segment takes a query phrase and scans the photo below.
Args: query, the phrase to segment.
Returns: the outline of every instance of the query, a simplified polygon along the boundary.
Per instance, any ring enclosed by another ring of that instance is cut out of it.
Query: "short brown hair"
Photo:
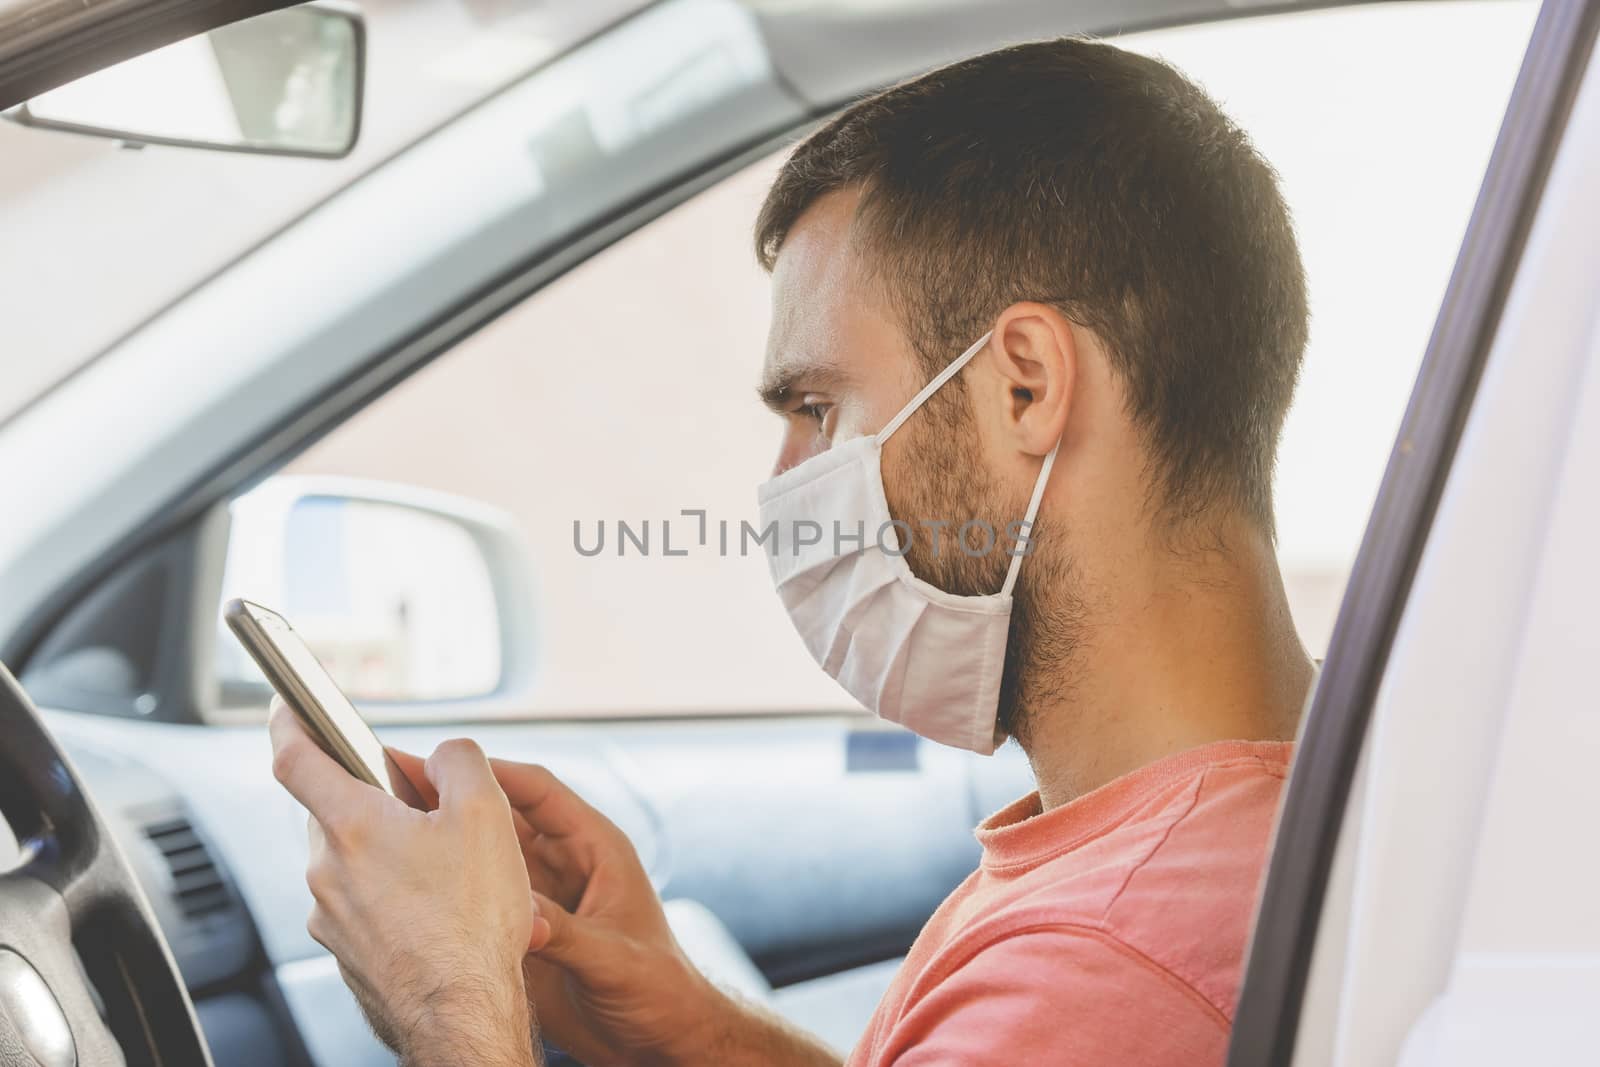
[[[1229,503],[1272,530],[1272,480],[1278,436],[1296,383],[1309,326],[1303,266],[1275,173],[1240,130],[1199,87],[1162,62],[1086,39],[1069,38],[1019,45],[956,63],[859,101],[812,134],[788,158],[762,206],[755,234],[758,258],[770,270],[790,230],[810,205],[835,189],[861,189],[854,230],[931,374],[980,336],[1006,306],[1021,300],[1044,301],[1098,334],[1125,383],[1133,415],[1152,453],[1152,502],[1180,519]]]

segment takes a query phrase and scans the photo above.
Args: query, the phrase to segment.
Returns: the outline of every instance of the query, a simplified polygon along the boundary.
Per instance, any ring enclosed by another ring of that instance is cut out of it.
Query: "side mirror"
[[[408,487],[344,479],[276,477],[233,501],[222,591],[224,599],[240,595],[283,612],[351,698],[364,705],[381,705],[381,717],[404,718],[408,706],[471,702],[477,715],[494,714],[478,704],[511,706],[531,678],[533,649],[531,577],[525,549],[506,517],[484,505]],[[221,711],[246,705],[259,709],[267,684],[232,636],[220,631],[215,644]]]
[[[5,113],[22,125],[116,139],[134,144],[156,144],[320,158],[342,158],[352,150],[359,134],[365,54],[364,23],[355,9],[319,4],[277,10],[191,37],[99,71],[42,94]]]

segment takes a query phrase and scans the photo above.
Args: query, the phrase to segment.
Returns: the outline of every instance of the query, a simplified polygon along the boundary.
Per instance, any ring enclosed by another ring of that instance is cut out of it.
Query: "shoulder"
[[[909,998],[910,1009],[897,1021],[877,1063],[902,1065],[953,1063],[981,1065],[1019,1062],[1061,1064],[1141,1063],[1159,1067],[1221,1062],[1227,1045],[1228,1021],[1209,1001],[1154,960],[1106,931],[1074,922],[1035,921],[982,942],[968,939],[963,951],[947,954],[947,974],[921,976],[924,987]]]
[[[1015,932],[1056,926],[1092,931],[1183,984],[1225,1018],[1231,1019],[1258,891],[1287,767],[1288,746],[1252,746],[1251,750],[1193,768],[1194,772],[1174,777],[1152,792],[1122,822],[1092,841],[1081,843],[1027,873],[1002,906],[974,921],[948,947],[999,944]],[[946,951],[940,962],[948,968],[958,964],[959,954]]]
[[[1208,1000],[1216,1009],[1231,1018],[1287,765],[1284,761],[1244,756],[1205,767],[1195,778],[1158,837],[1132,859],[1099,916],[1099,927],[1132,949],[1144,953]]]
[[[1064,834],[1056,854],[1020,867],[986,866],[974,876],[966,914],[952,913],[933,950],[906,973],[904,986],[865,1047],[875,1053],[858,1062],[874,1064],[1127,1063],[1187,1065],[1222,1063],[1259,883],[1288,761],[1288,746],[1239,745],[1226,756],[1162,776],[1092,835]]]

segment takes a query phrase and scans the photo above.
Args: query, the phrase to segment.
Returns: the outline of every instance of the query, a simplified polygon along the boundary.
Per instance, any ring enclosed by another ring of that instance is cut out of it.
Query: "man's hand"
[[[270,724],[276,778],[310,811],[310,858],[306,878],[316,903],[307,925],[310,935],[333,953],[380,1039],[394,1049],[408,1067],[452,1067],[468,1063],[490,1067],[528,1067],[536,1062],[521,966],[534,934],[534,906],[509,805],[480,749],[470,741],[446,741],[425,761],[414,761],[405,768],[419,789],[432,794],[435,810],[421,812],[349,775],[315,744],[291,711],[275,699]]]
[[[491,759],[492,770],[509,802],[537,911],[524,970],[529,1001],[543,1035],[590,1067],[640,1063],[741,1065],[838,1064],[838,1057],[817,1041],[756,1008],[742,1004],[715,988],[692,964],[675,941],[657,895],[630,841],[620,829],[542,767]],[[412,778],[423,765],[417,757],[390,749],[402,769]]]
[[[537,911],[524,970],[528,997],[543,1035],[590,1067],[637,1062],[678,1062],[691,1059],[702,1042],[698,1031],[709,1010],[725,1000],[686,958],[673,937],[657,895],[630,841],[615,824],[592,808],[543,767],[491,759],[490,766],[509,802],[526,873],[521,882],[532,889]],[[391,749],[398,764],[411,777],[424,765],[418,757]]]

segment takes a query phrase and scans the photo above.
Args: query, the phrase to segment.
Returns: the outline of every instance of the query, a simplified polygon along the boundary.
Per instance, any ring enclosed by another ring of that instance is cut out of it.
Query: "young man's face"
[[[864,280],[848,235],[857,194],[840,192],[820,199],[797,223],[786,240],[772,272],[773,313],[760,389],[763,401],[783,418],[783,435],[773,473],[780,473],[835,445],[879,430],[923,383],[914,372],[916,364],[903,333],[874,285]]]
[[[803,215],[786,238],[773,269],[773,317],[761,388],[763,399],[785,420],[774,473],[780,473],[834,446],[879,431],[922,388],[931,374],[914,350],[889,300],[863,267],[849,231],[859,195],[852,191],[824,196]],[[1026,500],[993,474],[987,440],[995,428],[985,424],[983,413],[1000,405],[983,403],[992,391],[1005,386],[980,357],[928,399],[884,449],[883,474],[891,514],[912,526],[914,542],[906,559],[914,573],[945,590],[970,596],[998,592],[1009,558],[1002,549],[977,559],[955,548],[954,533],[966,520],[981,519],[997,531],[1023,516]]]
[[[773,473],[780,473],[851,439],[878,433],[933,376],[918,355],[879,284],[863,268],[849,231],[859,195],[840,191],[818,200],[789,231],[772,270],[773,315],[761,385],[763,400],[783,418],[783,433]],[[1039,467],[1019,461],[1015,438],[1015,382],[998,371],[985,351],[920,407],[885,446],[881,468],[891,516],[912,526],[912,544],[906,558],[913,573],[945,591],[970,596],[1000,592],[1010,558],[1004,548],[976,558],[956,549],[953,533],[969,519],[982,520],[999,532],[1023,516]],[[999,712],[1005,731],[1015,731],[1021,706],[1020,680],[1032,648],[1064,656],[1072,639],[1071,627],[1057,622],[1042,647],[1039,620],[1051,617],[1063,603],[1074,616],[1076,605],[1064,549],[1034,552],[1025,563],[1031,580],[1018,590]],[[941,355],[951,361],[978,338],[973,336]],[[944,533],[935,535],[929,523],[944,523]]]

